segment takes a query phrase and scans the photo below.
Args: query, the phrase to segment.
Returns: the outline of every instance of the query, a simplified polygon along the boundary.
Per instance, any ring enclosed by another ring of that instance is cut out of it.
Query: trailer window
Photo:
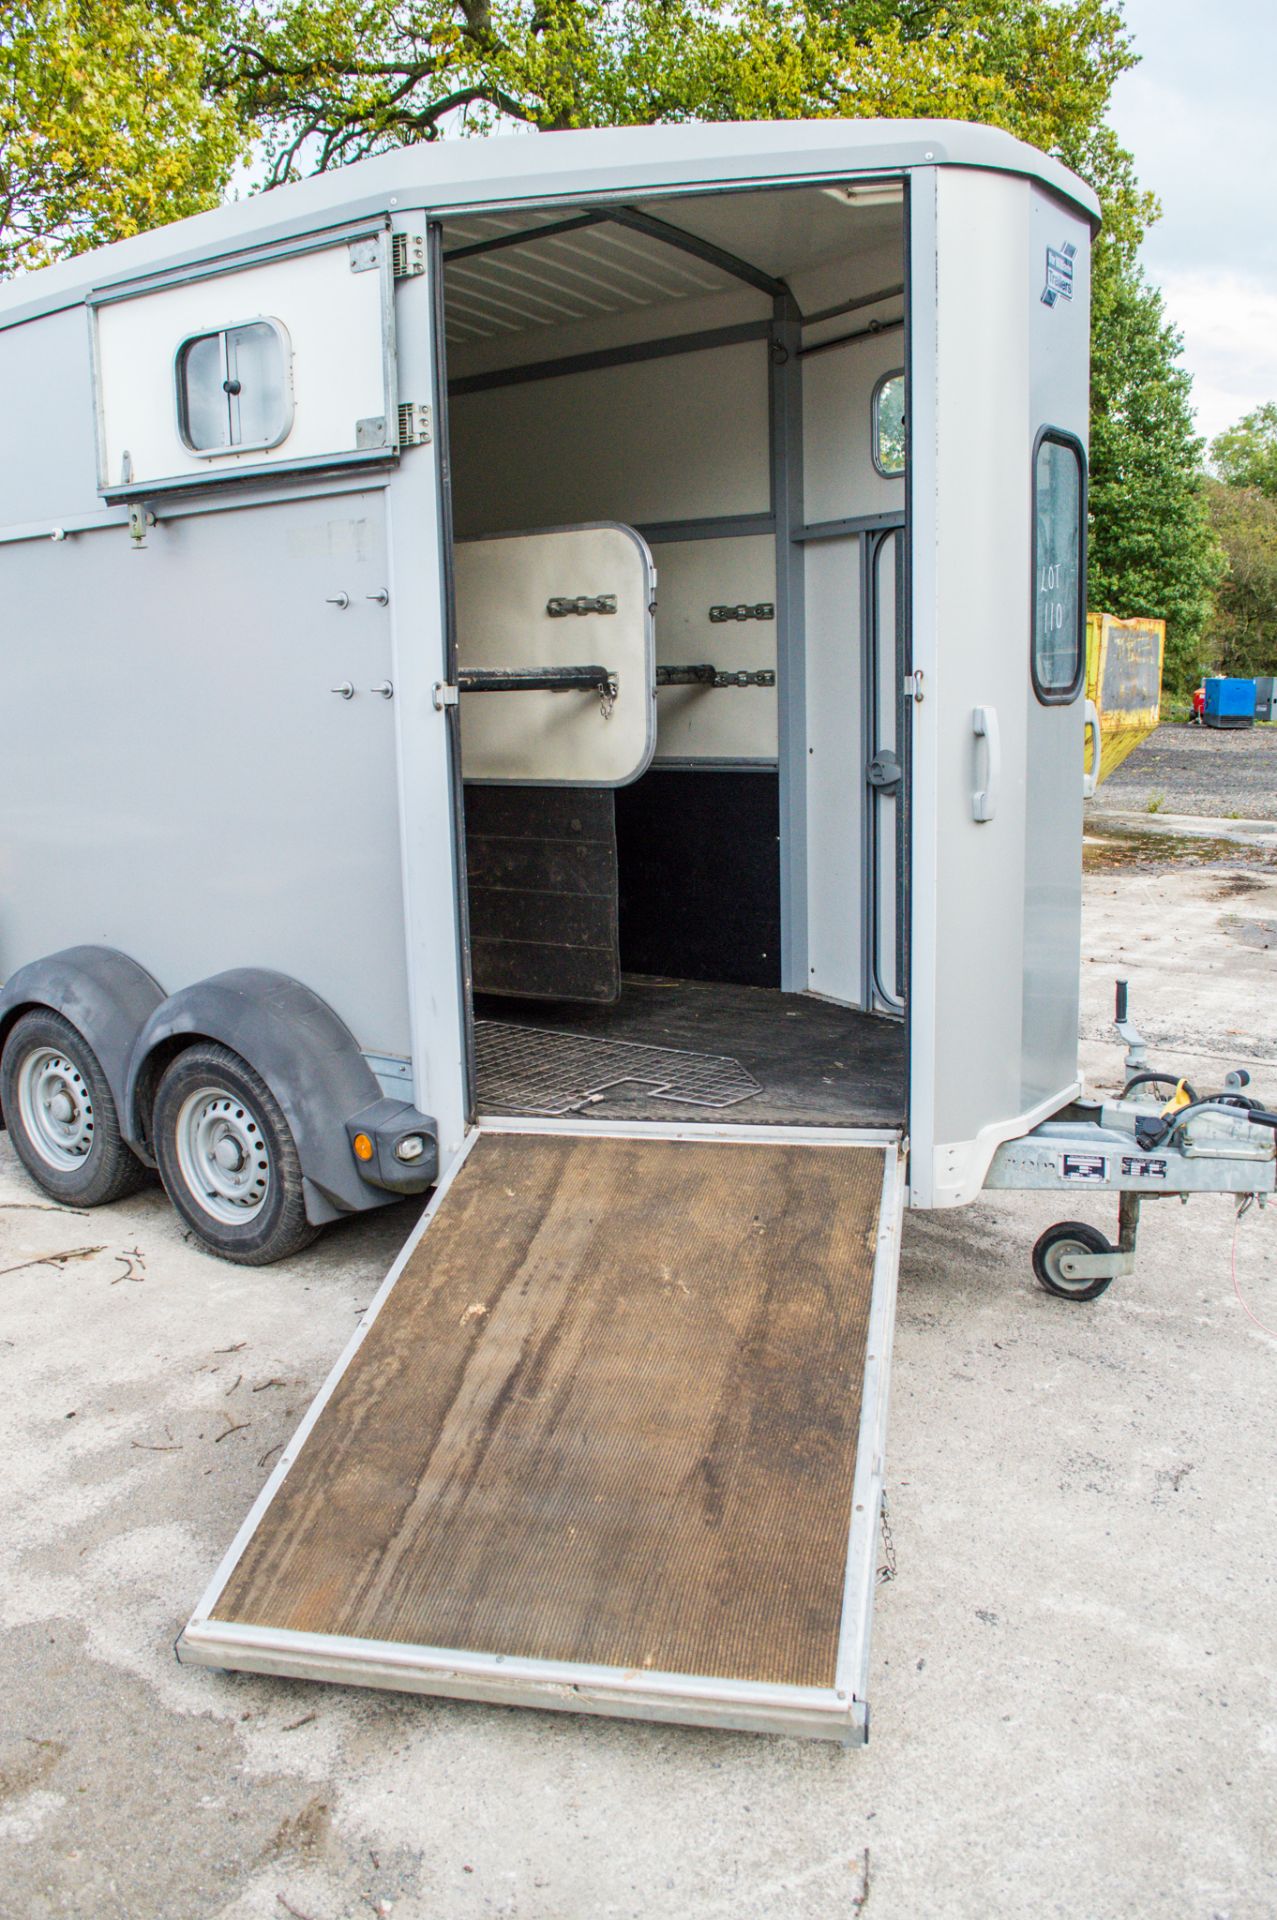
[[[1039,437],[1034,456],[1033,509],[1034,549],[1032,676],[1037,698],[1045,704],[1072,702],[1080,690],[1084,669],[1085,593],[1084,534],[1086,487],[1084,454],[1080,443],[1070,435],[1047,429]]]
[[[872,458],[877,472],[884,477],[897,477],[905,471],[905,377],[902,369],[887,373],[875,385],[872,402]]]
[[[293,412],[290,369],[291,351],[285,328],[275,320],[263,319],[185,339],[178,349],[176,364],[177,411],[180,435],[188,450],[206,456],[229,450],[265,449],[279,445],[291,429]]]

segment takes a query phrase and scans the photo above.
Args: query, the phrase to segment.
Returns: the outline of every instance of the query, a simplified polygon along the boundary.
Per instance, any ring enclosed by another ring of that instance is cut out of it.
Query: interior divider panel
[[[825,1689],[834,1687],[884,1161],[883,1147],[636,1139],[482,1133],[263,1514],[212,1610],[214,1621],[402,1644]]]

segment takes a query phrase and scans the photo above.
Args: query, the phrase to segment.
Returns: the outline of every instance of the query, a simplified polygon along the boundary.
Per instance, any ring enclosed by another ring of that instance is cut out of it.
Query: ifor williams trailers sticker
[[[1053,308],[1061,298],[1071,300],[1073,296],[1074,262],[1078,248],[1072,243],[1066,242],[1061,248],[1047,247],[1045,284],[1041,297],[1043,303]]]

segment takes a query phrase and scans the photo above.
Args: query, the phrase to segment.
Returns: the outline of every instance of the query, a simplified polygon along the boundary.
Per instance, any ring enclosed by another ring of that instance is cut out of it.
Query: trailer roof
[[[421,208],[440,213],[480,207],[581,203],[722,186],[755,186],[940,165],[1008,172],[1036,179],[1099,224],[1099,204],[1092,190],[1063,165],[1001,130],[975,124],[937,120],[832,120],[678,125],[504,136],[421,143],[257,195],[31,273],[0,288],[0,328],[80,302],[88,291],[385,211]]]

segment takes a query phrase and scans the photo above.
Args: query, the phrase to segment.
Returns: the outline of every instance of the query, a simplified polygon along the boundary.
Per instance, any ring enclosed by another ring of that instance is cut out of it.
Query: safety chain
[[[884,1557],[884,1561],[877,1571],[877,1584],[883,1584],[896,1577],[897,1567],[897,1559],[894,1538],[889,1519],[887,1493],[884,1486],[880,1508],[880,1523]]]
[[[599,685],[599,692],[602,717],[606,721],[611,719],[615,707],[619,689],[618,676],[609,673]]]

